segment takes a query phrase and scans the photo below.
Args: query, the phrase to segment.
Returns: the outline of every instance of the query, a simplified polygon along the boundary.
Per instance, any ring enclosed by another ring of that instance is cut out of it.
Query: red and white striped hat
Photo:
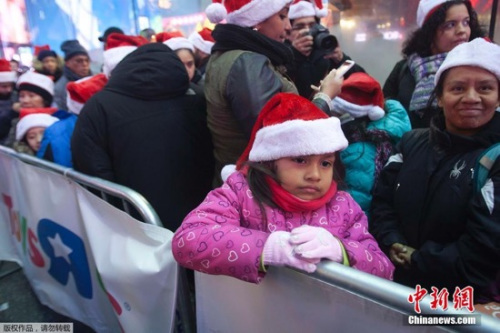
[[[321,18],[322,17],[326,17],[328,13],[328,9],[323,6],[322,0],[294,0],[291,6],[290,5],[289,18],[291,20],[306,17],[312,16]]]
[[[73,82],[69,82],[66,87],[68,93],[67,96],[67,101],[68,111],[78,115],[86,102],[96,93],[102,90],[107,83],[108,79],[104,73],[101,73],[88,77],[83,78],[79,80]]]

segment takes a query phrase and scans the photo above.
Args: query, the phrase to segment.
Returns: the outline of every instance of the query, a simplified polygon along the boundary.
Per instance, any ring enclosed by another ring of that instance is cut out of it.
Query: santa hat
[[[50,115],[46,113],[31,113],[26,115],[21,118],[17,124],[16,129],[16,140],[18,141],[22,140],[25,135],[31,128],[36,127],[42,127],[46,128],[59,120],[59,119]]]
[[[215,41],[213,37],[212,36],[212,30],[208,28],[203,28],[201,31],[197,32],[196,31],[191,34],[188,39],[196,48],[207,54],[211,53],[212,46],[214,45]]]
[[[237,163],[237,168],[241,169],[246,161],[259,162],[276,160],[285,157],[292,157],[331,153],[347,148],[348,142],[341,129],[340,122],[338,118],[328,116],[310,101],[298,95],[287,93],[278,93],[266,103],[259,115],[253,128],[249,143]]]
[[[450,0],[420,0],[417,11],[417,16],[416,20],[418,27],[422,27],[424,23],[439,7],[441,5]]]
[[[166,32],[165,31],[161,37],[161,39],[163,39],[162,43],[166,45],[171,49],[174,51],[176,51],[180,49],[188,49],[194,52],[194,47],[193,43],[186,38],[182,36],[178,38],[177,34],[173,34]]]
[[[312,16],[317,17],[326,17],[328,13],[327,8],[324,8],[323,5],[322,0],[294,0],[290,7],[289,16],[288,14],[290,20],[306,17]]]
[[[108,81],[107,76],[102,73],[91,76],[83,78],[79,80],[68,83],[66,87],[68,93],[67,96],[67,101],[68,111],[78,115],[86,102],[91,97],[96,93],[102,90]]]
[[[148,43],[147,39],[141,36],[136,36],[126,35],[119,33],[114,32],[110,34],[107,38],[106,48],[103,55],[104,59],[103,66],[103,72],[108,78],[112,71],[121,60],[130,53],[137,49],[140,46]]]
[[[459,66],[472,66],[482,68],[494,74],[500,82],[500,46],[490,42],[483,38],[477,38],[469,42],[458,45],[450,51],[436,73],[434,80],[436,87],[442,74],[448,69]]]
[[[17,78],[17,77],[16,73],[11,70],[11,67],[10,62],[5,59],[0,59],[0,83],[12,82],[12,83],[16,82]]]
[[[32,71],[28,71],[20,76],[17,82],[17,87],[19,91],[25,90],[33,92],[39,95],[46,101],[50,104],[52,103],[54,92],[54,84],[51,78],[45,75],[37,73]]]
[[[156,42],[161,43],[162,43],[171,38],[178,37],[184,37],[183,33],[182,32],[178,30],[173,30],[175,31],[165,32],[161,32],[156,34],[155,37]]]
[[[213,3],[208,6],[205,11],[208,19],[213,23],[221,23],[224,19],[229,23],[244,27],[253,27],[282,10],[287,4],[291,3],[291,0],[213,0]]]
[[[348,114],[355,118],[360,118],[366,116],[368,116],[370,120],[377,120],[382,118],[386,114],[383,108],[384,104],[384,96],[380,84],[376,80],[366,73],[358,72],[352,74],[343,82],[340,94],[332,100],[333,111],[343,114]]]

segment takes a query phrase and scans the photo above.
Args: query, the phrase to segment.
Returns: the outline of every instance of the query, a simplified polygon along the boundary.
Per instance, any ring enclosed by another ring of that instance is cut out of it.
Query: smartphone
[[[355,62],[351,60],[346,60],[336,71],[336,77],[340,77],[346,75],[344,74],[354,66]]]

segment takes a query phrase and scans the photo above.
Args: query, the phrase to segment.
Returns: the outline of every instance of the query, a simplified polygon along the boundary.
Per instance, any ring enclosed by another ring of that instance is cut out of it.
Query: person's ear
[[[441,99],[441,97],[437,97],[437,103],[440,108],[442,108],[443,107]]]

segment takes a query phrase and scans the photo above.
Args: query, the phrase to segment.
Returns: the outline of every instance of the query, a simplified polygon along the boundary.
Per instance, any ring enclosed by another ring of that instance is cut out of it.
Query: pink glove
[[[291,233],[283,231],[278,231],[271,233],[264,245],[262,257],[264,264],[267,264],[277,266],[284,266],[286,265],[292,267],[311,273],[316,270],[316,264],[321,260],[308,260],[294,256],[294,247],[289,243]]]
[[[304,225],[292,230],[290,243],[296,246],[295,251],[297,256],[309,259],[317,259],[326,258],[339,263],[343,262],[343,254],[341,245],[339,240],[333,236],[330,232],[323,228],[308,225]]]

